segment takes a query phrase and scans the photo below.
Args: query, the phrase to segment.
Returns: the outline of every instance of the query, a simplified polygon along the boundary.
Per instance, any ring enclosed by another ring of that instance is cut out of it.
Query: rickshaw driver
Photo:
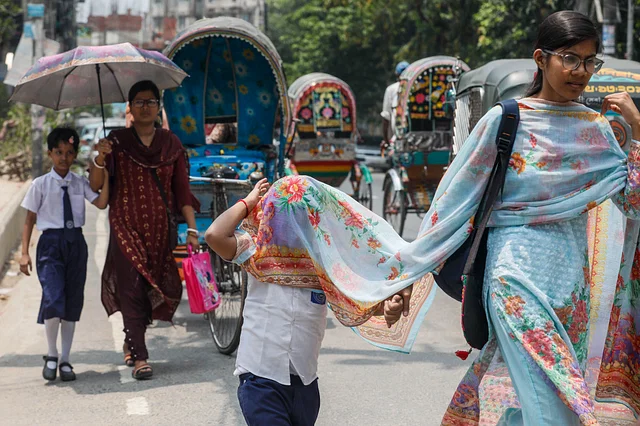
[[[410,64],[405,61],[401,61],[396,66],[395,70],[396,78],[396,82],[388,86],[385,91],[384,95],[382,111],[380,114],[382,117],[383,135],[383,139],[381,143],[381,153],[383,152],[391,146],[392,139],[395,134],[395,123],[394,116],[398,101],[397,98],[397,94],[399,87],[399,77]]]

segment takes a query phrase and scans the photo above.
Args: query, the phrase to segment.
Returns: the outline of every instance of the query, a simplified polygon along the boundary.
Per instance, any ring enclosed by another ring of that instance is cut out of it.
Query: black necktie
[[[68,186],[62,186],[63,194],[63,199],[64,221],[64,236],[67,241],[71,241],[73,238],[73,233],[74,223],[70,197],[68,193]]]

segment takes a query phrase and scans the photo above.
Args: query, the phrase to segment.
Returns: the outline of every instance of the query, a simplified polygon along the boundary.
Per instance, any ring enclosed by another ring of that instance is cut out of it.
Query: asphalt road
[[[154,325],[148,332],[148,344],[155,375],[151,381],[137,382],[130,377],[130,369],[122,365],[121,343],[123,338],[121,318],[117,315],[108,320],[100,302],[100,275],[108,238],[105,213],[89,207],[85,233],[90,249],[89,273],[83,316],[77,327],[71,361],[79,379],[70,383],[55,382],[48,384],[41,378],[42,356],[47,352],[43,327],[35,323],[41,293],[36,277],[23,277],[11,291],[9,301],[0,313],[0,425],[114,425],[125,424],[148,425],[244,425],[236,397],[237,380],[233,375],[234,357],[217,354],[203,316],[191,314],[186,300],[180,306],[173,325],[164,323]],[[459,324],[459,304],[439,292],[421,328],[412,354],[406,355],[379,350],[359,339],[352,331],[341,326],[330,314],[320,359],[319,371],[322,402],[318,426],[346,425],[386,426],[392,424],[437,426],[456,387],[472,360],[462,361],[453,355],[456,350],[466,348]],[[381,214],[383,174],[376,174],[374,184],[374,212]],[[408,218],[405,238],[413,239],[421,222],[415,215]]]

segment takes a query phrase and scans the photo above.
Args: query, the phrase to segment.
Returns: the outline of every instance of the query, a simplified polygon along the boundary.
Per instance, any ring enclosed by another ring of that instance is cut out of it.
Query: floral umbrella
[[[31,67],[18,83],[10,100],[14,101],[41,105],[56,110],[75,107],[108,103],[127,102],[129,87],[141,80],[151,80],[162,90],[177,87],[187,75],[184,71],[161,53],[137,48],[128,43],[99,46],[84,46],[59,54],[41,58]]]

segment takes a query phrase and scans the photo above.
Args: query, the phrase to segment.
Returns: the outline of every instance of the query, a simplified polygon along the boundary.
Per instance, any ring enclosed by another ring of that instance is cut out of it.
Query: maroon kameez
[[[109,218],[111,234],[106,262],[102,277],[102,302],[109,316],[118,311],[122,312],[127,343],[136,359],[148,359],[144,338],[146,327],[154,319],[171,321],[181,299],[182,285],[169,243],[167,216],[165,206],[156,183],[151,174],[151,169],[155,168],[168,198],[171,211],[178,212],[186,205],[199,207],[190,190],[184,149],[178,138],[168,130],[157,129],[150,147],[143,146],[131,128],[111,132],[109,139],[113,141],[113,151],[106,159],[110,174]]]

